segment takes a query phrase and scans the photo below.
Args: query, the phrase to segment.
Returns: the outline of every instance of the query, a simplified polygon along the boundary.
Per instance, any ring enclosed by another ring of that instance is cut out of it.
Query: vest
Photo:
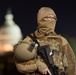
[[[49,36],[48,35],[47,40],[41,40],[34,38],[30,36],[33,40],[35,42],[37,42],[35,43],[41,46],[49,45],[50,49],[49,56],[50,54],[52,58],[55,66],[58,68],[59,74],[63,72],[65,72],[66,68],[68,67],[68,63],[66,54],[65,54],[63,49],[62,51],[62,40],[59,36],[55,37],[57,36],[53,37],[55,36],[51,37],[53,36]]]

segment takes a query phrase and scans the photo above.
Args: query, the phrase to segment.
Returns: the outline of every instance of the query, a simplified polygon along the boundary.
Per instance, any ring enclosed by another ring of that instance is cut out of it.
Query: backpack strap
[[[27,35],[37,44],[38,44],[38,47],[40,47],[40,45],[36,38],[35,36],[34,38],[34,36],[30,34],[31,35]]]

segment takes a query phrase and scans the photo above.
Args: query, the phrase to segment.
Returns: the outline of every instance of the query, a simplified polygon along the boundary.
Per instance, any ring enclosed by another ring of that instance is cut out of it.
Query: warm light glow
[[[12,15],[11,10],[9,14],[8,12],[5,16],[5,20],[3,25],[0,29],[0,55],[5,53],[8,52],[13,52],[13,47],[16,43],[22,39],[22,35],[20,27],[14,22],[13,17],[13,13]]]
[[[13,51],[13,46],[10,44],[1,44],[0,47],[0,51],[2,52],[6,52]]]

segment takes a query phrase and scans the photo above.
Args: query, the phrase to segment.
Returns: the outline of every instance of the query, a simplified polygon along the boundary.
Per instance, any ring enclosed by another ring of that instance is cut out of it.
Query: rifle
[[[48,67],[50,71],[52,74],[53,75],[60,75],[58,73],[58,69],[54,64],[53,59],[51,54],[50,56],[50,49],[49,45],[44,45],[46,46],[42,46],[38,47],[38,56],[39,54],[44,61]]]

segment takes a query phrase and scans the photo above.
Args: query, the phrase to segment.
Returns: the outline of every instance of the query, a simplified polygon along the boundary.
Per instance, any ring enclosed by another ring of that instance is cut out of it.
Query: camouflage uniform
[[[68,42],[65,38],[61,36],[56,34],[54,30],[55,30],[56,21],[55,17],[56,19],[56,15],[55,13],[51,8],[47,7],[43,7],[38,11],[37,18],[38,26],[35,32],[33,33],[39,42],[41,47],[42,46],[43,46],[48,44],[51,48],[51,50],[57,50],[61,52],[61,54],[60,52],[58,57],[58,55],[54,55],[53,57],[54,61],[54,64],[59,67],[59,73],[61,69],[64,70],[64,65],[66,68],[66,75],[76,75],[76,60],[75,55],[71,47]],[[26,59],[23,61],[16,57],[16,55],[15,53],[14,59],[16,66],[19,72],[23,73],[27,75],[32,75],[30,74],[36,75],[37,73],[37,75],[41,74],[40,72],[46,68],[48,67],[46,65],[42,58],[39,57],[41,56],[36,55],[38,54],[34,52],[34,56],[33,57],[31,56],[30,58],[30,54],[26,52],[25,56],[26,54],[27,56],[22,57]],[[31,43],[36,43],[28,36],[23,40],[21,41],[25,42],[25,46],[27,50],[28,48]],[[49,15],[54,15],[54,18],[52,17],[53,18],[52,21],[44,21],[43,18]],[[62,52],[65,53],[63,60],[62,58]],[[37,47],[33,47],[35,48],[33,49],[37,51]],[[27,48],[26,45],[26,44],[28,44]],[[65,56],[66,54],[66,58],[65,60]],[[21,44],[20,42],[18,45]],[[23,48],[22,46],[21,50]],[[23,54],[20,55],[23,56]],[[61,61],[64,60],[63,62]]]

